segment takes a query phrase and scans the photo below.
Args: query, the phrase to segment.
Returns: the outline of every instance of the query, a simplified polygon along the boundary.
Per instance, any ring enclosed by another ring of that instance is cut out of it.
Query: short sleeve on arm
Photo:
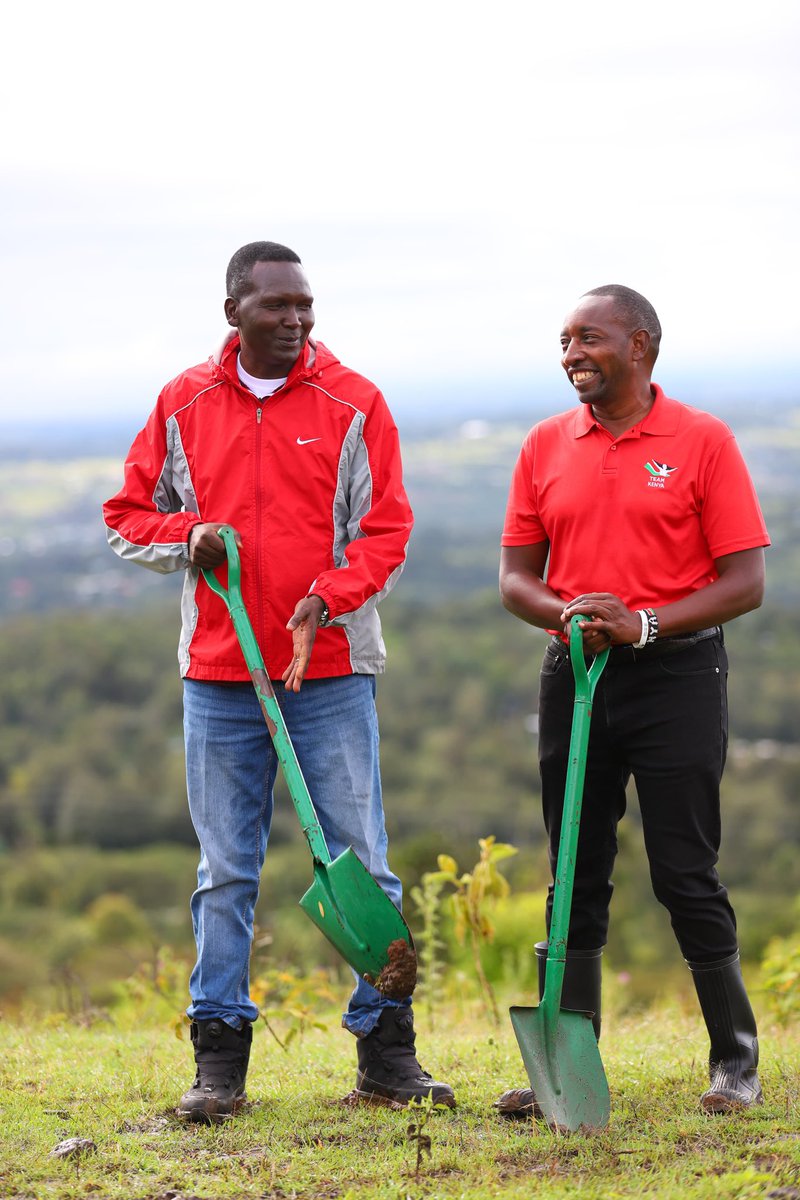
[[[547,536],[539,516],[534,478],[535,458],[535,431],[531,431],[524,443],[513,472],[501,543],[504,546],[518,546],[539,543],[547,540]]]
[[[701,510],[701,524],[712,558],[771,544],[752,479],[733,435],[723,442],[718,451],[709,462],[705,477]]]

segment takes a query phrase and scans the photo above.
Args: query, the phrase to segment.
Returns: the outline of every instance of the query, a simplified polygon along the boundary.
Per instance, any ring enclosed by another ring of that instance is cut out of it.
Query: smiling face
[[[602,410],[613,409],[630,401],[641,388],[643,380],[650,387],[641,369],[651,341],[645,330],[631,330],[613,297],[603,296],[585,296],[566,319],[561,335],[562,365],[581,402]]]
[[[247,372],[259,378],[282,378],[288,374],[301,352],[314,325],[313,298],[302,266],[292,262],[261,261],[255,264],[249,276],[249,286],[239,298],[228,297],[225,302],[225,312],[228,323],[237,329],[240,335],[242,365]]]

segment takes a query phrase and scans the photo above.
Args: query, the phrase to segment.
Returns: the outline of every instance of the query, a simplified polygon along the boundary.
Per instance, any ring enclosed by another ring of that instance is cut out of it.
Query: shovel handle
[[[575,681],[575,695],[559,849],[555,876],[544,993],[541,1003],[555,1014],[559,1011],[565,965],[586,765],[592,702],[595,690],[608,658],[608,648],[595,657],[588,671],[586,666],[580,622],[592,618],[576,613],[570,623],[570,658]]]
[[[575,683],[575,703],[591,704],[597,684],[606,664],[611,649],[607,648],[599,654],[595,656],[589,669],[586,668],[582,631],[579,626],[579,621],[591,621],[591,617],[575,614],[570,622],[570,657]]]
[[[242,597],[241,588],[241,564],[233,528],[224,524],[216,531],[225,544],[228,562],[228,588],[224,587],[213,570],[203,569],[202,574],[207,584],[224,602],[228,610],[270,734],[287,783],[288,789],[303,831],[315,861],[325,864],[331,863],[331,857],[293,746]]]

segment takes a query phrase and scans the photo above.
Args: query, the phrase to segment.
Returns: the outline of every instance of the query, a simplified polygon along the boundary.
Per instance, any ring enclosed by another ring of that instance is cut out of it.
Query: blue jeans
[[[257,1020],[258,1010],[249,995],[249,965],[254,913],[273,811],[273,788],[279,763],[252,684],[223,685],[186,679],[184,683],[184,726],[189,810],[201,846],[197,888],[190,901],[198,957],[190,979],[190,1017],[201,1020],[221,1018],[234,1027]],[[378,736],[374,676],[354,675],[305,681],[299,693],[286,692],[280,683],[275,691],[332,858],[351,847],[398,908],[402,900],[402,883],[389,869],[379,769]],[[357,1036],[365,1036],[375,1027],[383,1008],[405,1003],[387,999],[354,973],[357,982],[342,1023]]]

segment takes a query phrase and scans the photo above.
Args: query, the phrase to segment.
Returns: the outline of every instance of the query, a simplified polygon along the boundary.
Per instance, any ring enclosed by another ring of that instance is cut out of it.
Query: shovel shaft
[[[558,957],[563,960],[565,956],[574,883],[577,846],[579,834],[586,765],[586,754],[591,716],[591,709],[587,701],[576,701],[573,716],[568,765],[559,848],[555,877],[549,941],[550,946],[559,949]]]
[[[221,597],[227,607],[286,781],[289,792],[303,831],[315,861],[325,864],[331,863],[331,857],[279,705],[241,595],[240,574],[240,561],[233,530],[228,526],[221,526],[217,532],[225,544],[228,558],[228,589],[220,583],[213,571],[203,569],[203,575],[210,588]]]
[[[555,875],[544,990],[539,1008],[516,1006],[511,1008],[512,1022],[531,1085],[544,1119],[554,1128],[573,1131],[582,1128],[603,1128],[608,1122],[610,1103],[608,1086],[589,1012],[561,1011],[561,1004],[589,734],[592,698],[609,651],[597,656],[588,672],[585,664],[582,633],[578,623],[588,618],[575,616],[570,626],[570,654],[575,682],[575,696],[559,850]]]
[[[585,664],[582,635],[578,622],[589,619],[577,614],[572,620],[570,630],[570,658],[575,679],[575,695],[560,839],[554,885],[544,993],[542,999],[543,1016],[546,1022],[555,1021],[560,1008],[574,883],[593,695],[608,656],[608,650],[597,656],[588,671]]]

